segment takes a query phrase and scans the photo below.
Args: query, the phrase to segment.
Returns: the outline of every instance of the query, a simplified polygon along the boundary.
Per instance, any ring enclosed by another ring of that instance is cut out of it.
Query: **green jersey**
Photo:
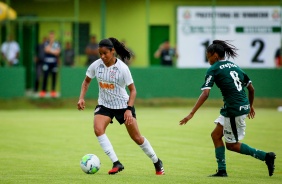
[[[213,64],[208,70],[205,78],[205,82],[202,86],[202,90],[206,89],[210,89],[215,83],[221,91],[223,97],[224,105],[219,113],[225,117],[238,116],[245,114],[248,114],[250,111],[250,106],[249,101],[243,88],[246,87],[252,82],[249,78],[237,65],[232,62],[228,61],[218,61]]]

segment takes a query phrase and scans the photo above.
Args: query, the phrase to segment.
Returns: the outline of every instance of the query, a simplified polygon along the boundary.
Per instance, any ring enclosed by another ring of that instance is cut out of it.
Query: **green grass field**
[[[0,183],[34,183],[38,184],[47,183],[133,183],[171,183],[175,184],[186,183],[242,183],[246,184],[251,183],[260,184],[282,183],[282,140],[281,136],[282,128],[281,120],[282,114],[274,109],[256,109],[256,119],[247,121],[246,138],[242,141],[253,147],[267,151],[273,151],[277,154],[275,174],[270,178],[265,163],[252,157],[226,151],[228,178],[209,178],[208,175],[215,173],[217,166],[210,134],[214,127],[213,121],[219,114],[219,108],[211,108],[205,107],[201,108],[190,122],[184,126],[179,126],[178,122],[188,113],[191,107],[163,108],[156,108],[136,107],[139,127],[141,132],[150,142],[158,155],[163,161],[166,173],[164,176],[155,176],[152,162],[129,137],[124,126],[116,122],[108,127],[107,134],[111,141],[120,160],[125,165],[125,170],[115,175],[107,175],[108,170],[113,166],[111,162],[100,147],[92,129],[93,113],[89,108],[83,112],[75,109],[58,109],[0,110]],[[95,153],[100,159],[102,164],[99,172],[93,175],[84,174],[81,170],[79,164],[81,157],[88,153]]]

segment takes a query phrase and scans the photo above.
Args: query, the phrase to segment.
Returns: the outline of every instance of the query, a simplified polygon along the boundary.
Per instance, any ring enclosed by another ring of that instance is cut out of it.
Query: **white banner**
[[[216,39],[221,40],[230,40],[232,44],[238,48],[238,56],[234,61],[238,65],[243,68],[274,68],[275,66],[274,57],[276,50],[280,48],[281,39],[280,36],[281,32],[280,21],[280,6],[254,7],[215,7],[214,9],[211,7],[191,7],[185,6],[177,8],[177,45],[179,56],[177,63],[177,66],[181,68],[202,68],[209,67],[209,64],[206,60],[205,53],[206,48]],[[233,61],[231,57],[229,60]]]

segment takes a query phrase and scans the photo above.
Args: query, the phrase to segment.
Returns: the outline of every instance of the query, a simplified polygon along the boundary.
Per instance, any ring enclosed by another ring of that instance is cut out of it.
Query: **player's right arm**
[[[201,94],[196,103],[189,114],[184,118],[181,120],[179,124],[181,125],[185,125],[189,120],[193,118],[194,115],[197,111],[203,104],[208,98],[210,90],[208,87],[207,89],[203,89],[202,93]]]
[[[78,110],[84,110],[85,106],[85,102],[84,98],[88,89],[89,86],[92,79],[90,77],[86,76],[82,84],[81,89],[81,90],[78,103],[77,102],[77,106]]]

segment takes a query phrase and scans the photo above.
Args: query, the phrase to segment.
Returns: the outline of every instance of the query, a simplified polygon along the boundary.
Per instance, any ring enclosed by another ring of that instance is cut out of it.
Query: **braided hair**
[[[211,53],[213,55],[215,53],[217,53],[220,58],[224,58],[226,54],[228,59],[229,58],[232,57],[234,59],[238,55],[236,51],[238,50],[235,46],[229,43],[227,42],[229,41],[215,40],[214,40],[212,44],[209,46],[208,47],[206,51],[209,53]]]
[[[123,43],[119,42],[116,38],[110,37],[111,38],[101,40],[99,43],[99,47],[106,47],[111,50],[113,49],[111,48],[114,48],[117,54],[117,56],[118,54],[123,62],[125,59],[129,60],[131,58],[132,54],[125,46]]]

